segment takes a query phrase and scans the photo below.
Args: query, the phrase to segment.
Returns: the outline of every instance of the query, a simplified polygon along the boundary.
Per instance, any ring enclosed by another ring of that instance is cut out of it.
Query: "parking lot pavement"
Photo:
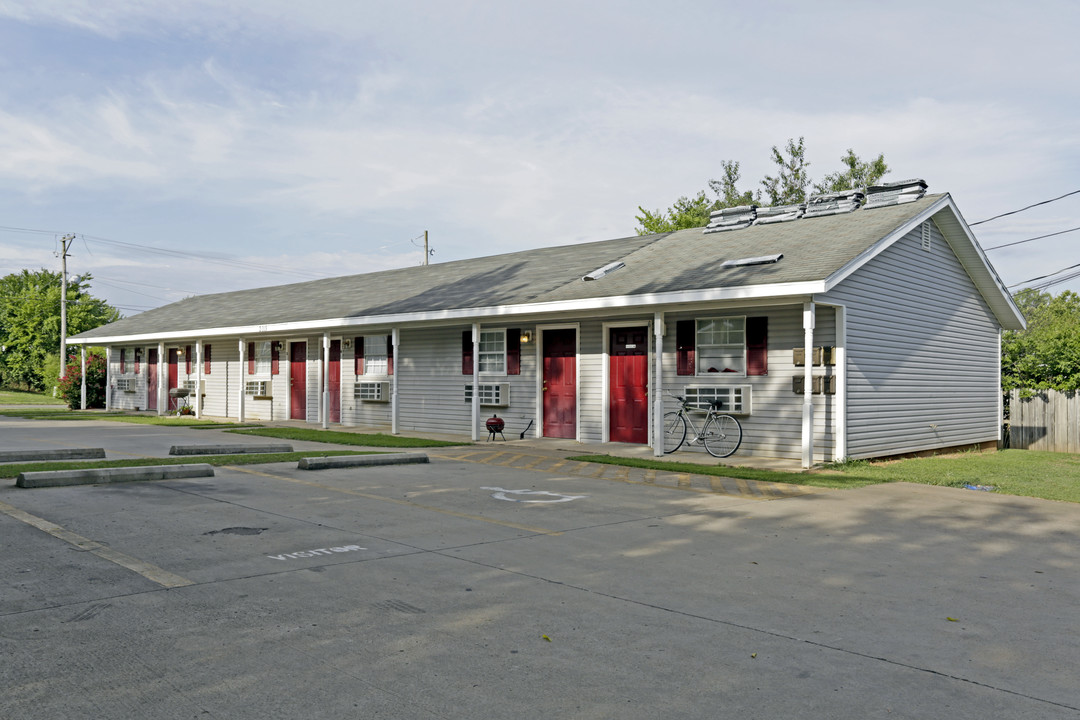
[[[429,465],[302,471],[284,463],[218,469],[214,478],[34,490],[0,489],[0,717],[215,718],[718,718],[1077,718],[1080,710],[1075,671],[1080,654],[1074,611],[1080,601],[1080,509],[1076,505],[902,484],[768,500],[618,482],[607,479],[437,458]]]

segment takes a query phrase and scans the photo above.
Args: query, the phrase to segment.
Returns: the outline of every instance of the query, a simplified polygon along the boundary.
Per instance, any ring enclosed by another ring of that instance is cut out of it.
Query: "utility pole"
[[[424,264],[425,266],[429,264],[429,251],[428,232],[426,229],[424,232]]]
[[[67,297],[67,276],[66,259],[68,256],[67,250],[74,239],[74,234],[67,234],[61,238],[61,249],[60,253],[62,269],[61,302],[60,312],[61,316],[60,325],[60,362],[59,377],[63,379],[66,375],[66,338],[67,326],[66,322],[67,316],[66,305]]]

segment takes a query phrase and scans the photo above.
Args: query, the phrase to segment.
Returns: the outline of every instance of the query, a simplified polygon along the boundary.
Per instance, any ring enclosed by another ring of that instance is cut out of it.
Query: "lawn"
[[[172,426],[170,427],[212,427],[216,428],[239,427],[248,427],[250,424],[224,423],[208,420],[197,419],[192,416],[129,414],[123,411],[75,411],[56,408],[0,409],[0,416],[24,418],[28,419],[85,421],[102,420],[135,424]]]
[[[860,487],[876,483],[902,482],[963,488],[969,487],[982,491],[1080,503],[1080,455],[1022,450],[1002,450],[994,452],[956,454],[880,462],[857,461],[834,465],[808,472],[783,472],[687,463],[596,455],[579,456],[571,459],[576,460],[656,469],[664,471],[723,476],[839,489]]]
[[[31,405],[54,406],[65,406],[65,401],[42,393],[11,390],[0,390],[0,406],[7,405]]]
[[[308,441],[347,445],[374,447],[407,448],[456,446],[472,444],[468,441],[452,442],[383,434],[384,433],[370,434],[303,428],[253,428],[229,430],[234,433],[300,441]]]

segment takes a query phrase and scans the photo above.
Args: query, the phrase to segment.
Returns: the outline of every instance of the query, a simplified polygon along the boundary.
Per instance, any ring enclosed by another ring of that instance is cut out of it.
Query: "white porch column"
[[[478,441],[479,437],[479,433],[478,428],[480,416],[480,403],[479,374],[480,360],[479,356],[480,348],[480,324],[475,322],[472,326],[473,356],[473,375],[472,380],[473,390],[472,394],[471,429],[471,437],[474,442]]]
[[[201,419],[202,401],[203,373],[204,369],[203,360],[203,341],[200,339],[196,341],[195,350],[196,372],[195,391],[194,410],[196,419]]]
[[[247,344],[244,338],[239,338],[239,345],[240,359],[239,370],[238,397],[238,422],[242,423],[246,421],[245,414],[245,389],[247,373]]]
[[[835,342],[835,365],[834,372],[836,377],[835,414],[835,427],[834,431],[835,443],[834,461],[842,462],[848,457],[847,442],[847,398],[846,333],[846,306],[836,305],[835,310],[836,337]]]
[[[330,337],[329,332],[324,332],[322,346],[322,355],[320,365],[321,380],[320,385],[322,389],[321,394],[321,401],[319,411],[319,415],[321,419],[321,425],[324,430],[329,429],[329,398],[330,394],[329,387]]]
[[[399,415],[398,392],[398,375],[400,371],[399,354],[399,344],[400,340],[399,329],[395,327],[391,333],[391,349],[394,360],[394,368],[393,373],[390,378],[391,386],[391,433],[395,435],[399,433]]]
[[[168,378],[168,365],[165,345],[162,341],[158,346],[157,379],[155,391],[157,395],[157,414],[160,416],[168,413],[168,398],[166,390]]]
[[[804,344],[804,384],[802,422],[802,467],[809,468],[813,465],[814,443],[813,392],[812,382],[813,364],[813,348],[816,313],[815,303],[811,302],[804,303],[803,314]]]
[[[654,358],[655,362],[653,386],[651,390],[653,409],[653,431],[652,435],[654,456],[661,457],[664,453],[663,420],[664,410],[663,392],[664,388],[663,381],[663,340],[665,333],[664,314],[659,312],[654,314],[653,330],[654,334]]]
[[[87,368],[86,357],[86,347],[85,344],[80,346],[81,352],[81,410],[87,410],[87,396],[86,373]]]
[[[106,347],[106,368],[105,391],[105,410],[107,411],[111,409],[112,387],[112,345]]]

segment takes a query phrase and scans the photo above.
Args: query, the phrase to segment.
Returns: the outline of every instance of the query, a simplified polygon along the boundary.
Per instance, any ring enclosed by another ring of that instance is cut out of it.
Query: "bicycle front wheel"
[[[665,414],[664,418],[663,433],[663,446],[665,454],[669,454],[678,450],[685,441],[687,432],[687,424],[685,419],[679,412],[670,412]]]
[[[702,441],[707,451],[715,457],[724,458],[734,454],[741,443],[742,433],[741,425],[735,417],[728,415],[716,415],[709,419],[703,431]]]

